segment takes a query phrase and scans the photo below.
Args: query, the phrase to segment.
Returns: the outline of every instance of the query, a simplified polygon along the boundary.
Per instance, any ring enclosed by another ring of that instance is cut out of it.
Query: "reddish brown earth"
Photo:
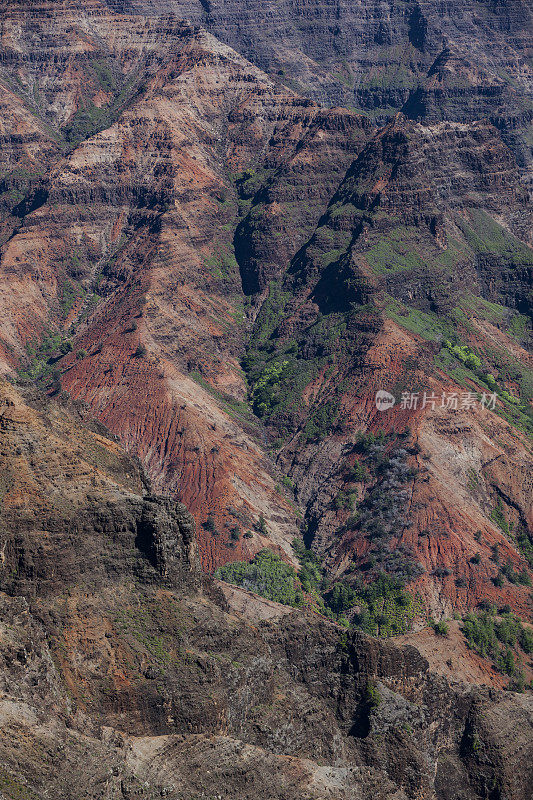
[[[364,118],[342,109],[326,110],[280,86],[215,38],[173,17],[115,13],[98,1],[80,10],[72,3],[33,3],[31,20],[25,3],[9,3],[1,30],[5,56],[0,75],[4,101],[4,182],[1,341],[5,373],[28,365],[27,346],[55,330],[71,340],[72,353],[55,353],[46,389],[79,398],[144,464],[155,490],[182,498],[195,517],[203,566],[208,571],[229,560],[249,558],[267,543],[294,561],[290,545],[303,514],[316,546],[335,576],[342,576],[353,553],[359,565],[369,555],[369,540],[357,530],[334,535],[350,514],[333,506],[340,490],[355,491],[363,500],[372,483],[352,486],[342,471],[355,460],[347,455],[360,431],[408,432],[409,464],[419,472],[409,487],[411,526],[393,537],[388,548],[409,547],[426,572],[414,583],[436,617],[487,599],[510,604],[523,615],[529,614],[529,587],[516,584],[495,588],[491,545],[499,544],[502,562],[522,571],[526,563],[514,536],[506,536],[490,516],[499,502],[509,525],[531,527],[531,449],[521,430],[489,412],[376,412],[375,390],[401,386],[463,392],[453,376],[434,365],[438,336],[429,339],[402,326],[402,315],[420,312],[444,316],[461,305],[464,291],[501,306],[501,319],[492,319],[484,305],[468,309],[468,323],[459,322],[461,341],[485,352],[486,370],[498,372],[494,350],[508,353],[527,371],[526,339],[510,336],[507,323],[528,309],[530,216],[516,161],[488,122],[411,122],[400,115],[377,134]],[[246,404],[248,387],[239,362],[271,297],[271,280],[278,280],[291,301],[271,330],[271,356],[296,337],[301,375],[310,362],[321,364],[295,396],[287,419],[257,421]],[[335,320],[352,304],[363,307],[345,337],[334,334],[340,354],[307,336],[319,313]],[[342,421],[324,437],[304,442],[301,434],[311,415],[335,397]],[[400,269],[379,262],[381,242],[398,240],[411,260]],[[478,247],[480,216],[498,227],[494,244]],[[501,369],[500,386],[519,394],[525,390]],[[290,493],[278,487],[284,473],[294,481],[297,511]],[[237,524],[251,538],[230,539],[229,529]],[[266,519],[267,536],[255,530],[260,514]],[[497,237],[513,235],[501,253]],[[281,447],[272,454],[269,443],[280,435]],[[14,138],[12,119],[23,136]]]
[[[531,451],[529,445],[507,424],[487,410],[452,410],[439,408],[441,394],[456,392],[460,398],[463,388],[441,376],[423,385],[440,399],[435,410],[377,412],[373,400],[375,391],[384,386],[391,387],[402,375],[402,364],[408,353],[417,358],[416,340],[408,337],[393,323],[387,323],[385,333],[368,352],[363,371],[371,365],[364,401],[352,396],[343,400],[354,428],[395,433],[407,428],[419,453],[409,459],[419,472],[409,485],[407,507],[412,523],[408,529],[389,544],[392,550],[405,546],[411,548],[427,571],[415,584],[425,597],[431,613],[438,617],[473,607],[483,598],[497,604],[510,604],[528,619],[530,612],[530,588],[508,585],[498,589],[491,583],[500,568],[491,560],[492,546],[498,545],[502,563],[511,562],[516,569],[521,569],[525,562],[514,544],[489,517],[496,498],[502,495],[510,500],[506,504],[507,514],[517,524],[525,518],[527,527],[532,525]],[[332,482],[328,484],[326,497],[318,495],[312,501],[321,507],[331,505],[329,501],[343,485],[338,465],[346,446],[346,437],[336,438],[315,468],[299,455],[296,470],[331,470]],[[368,542],[355,531],[345,533],[330,551],[338,574],[344,572],[355,550],[362,564],[368,554]],[[346,519],[347,512],[328,510],[321,516],[320,529],[330,530]],[[480,478],[473,490],[469,479],[473,469]],[[479,552],[482,562],[476,565],[470,561]],[[437,570],[448,570],[442,578],[434,575]],[[458,579],[464,582],[464,586],[456,586]],[[352,457],[344,463],[356,462]]]
[[[98,308],[77,329],[75,350],[87,350],[87,358],[76,362],[74,355],[62,361],[62,384],[65,390],[89,403],[97,416],[142,458],[157,490],[177,491],[201,523],[212,513],[221,531],[220,539],[200,535],[202,555],[207,570],[227,559],[250,555],[262,545],[258,535],[228,551],[226,524],[236,523],[227,509],[235,507],[250,529],[259,512],[268,520],[271,542],[285,550],[295,530],[293,512],[276,490],[271,468],[257,443],[190,374],[201,373],[223,391],[243,400],[246,393],[238,360],[244,330],[234,321],[241,315],[240,282],[229,233],[237,210],[234,190],[228,180],[228,171],[239,172],[256,163],[258,151],[270,171],[282,166],[286,175],[325,172],[325,181],[307,188],[307,216],[327,201],[327,189],[365,136],[365,123],[347,112],[323,112],[315,105],[282,92],[236,54],[204,35],[170,21],[164,30],[179,52],[155,52],[164,63],[153,78],[149,72],[141,99],[121,116],[120,122],[85,143],[54,168],[48,190],[49,202],[25,218],[24,227],[5,247],[1,265],[10,287],[3,299],[5,343],[28,343],[54,314],[62,283],[75,277],[89,291],[98,285]],[[91,8],[83,16],[92,34],[107,37],[125,74],[133,69],[113,31],[127,23],[124,19],[99,15]],[[52,39],[76,26],[76,16],[67,3],[64,15],[48,22]],[[291,227],[298,221],[298,237],[306,226],[301,216],[265,222],[296,244]],[[157,25],[134,21],[140,41],[130,36],[128,47],[145,47]],[[61,73],[53,78],[75,98],[78,91]],[[74,324],[84,305],[81,300],[65,320],[65,326]],[[145,358],[132,358],[140,340],[148,350]],[[275,204],[280,216],[287,203],[279,194]],[[80,56],[62,48],[68,64]],[[23,292],[33,302],[23,310],[20,298]],[[49,115],[53,113],[57,100],[50,99]],[[291,254],[284,243],[281,260]],[[219,141],[223,129],[227,141]]]
[[[448,634],[444,637],[438,635],[430,628],[400,636],[395,639],[398,643],[413,645],[428,661],[432,670],[445,677],[448,681],[460,683],[472,683],[480,685],[502,688],[506,686],[506,678],[492,665],[467,647],[464,636],[460,629],[460,623],[451,619],[447,622]],[[531,681],[531,663],[525,663],[526,680]]]
[[[273,603],[241,589],[224,585],[201,573],[192,518],[182,505],[147,493],[142,470],[79,402],[46,400],[36,391],[0,383],[0,710],[0,789],[7,798],[55,796],[71,800],[179,796],[192,800],[200,793],[237,798],[333,798],[337,800],[449,797],[446,787],[478,798],[487,779],[518,800],[528,797],[530,771],[531,697],[486,687],[488,672],[465,652],[451,623],[450,656],[462,674],[448,675],[424,631],[416,640],[420,653],[407,638],[400,646],[346,630],[310,613]],[[368,703],[370,690],[379,701]]]
[[[519,0],[436,5],[432,1],[368,4],[171,0],[7,1],[0,11],[0,737],[0,797],[9,800],[135,800],[221,798],[232,800],[527,800],[532,782],[530,686],[520,693],[520,671],[504,675],[468,647],[458,616],[481,607],[518,625],[509,608],[531,629],[533,560],[531,288],[533,281],[532,216],[526,181],[531,162],[527,10]],[[314,551],[322,580],[296,609],[212,577],[215,568],[270,547],[298,569],[296,536]],[[360,603],[332,614],[336,583],[346,592],[377,586],[383,571],[405,587],[394,611],[377,612],[377,634],[401,616],[400,600],[415,608],[412,630],[392,641],[363,634]],[[402,393],[435,393],[436,408],[401,408]],[[533,677],[526,639],[512,645],[526,684]],[[473,392],[474,407],[442,408],[441,394]],[[395,407],[379,412],[374,398],[379,389],[394,393]],[[497,390],[496,410],[481,408],[477,395]],[[322,107],[319,99],[351,107]]]

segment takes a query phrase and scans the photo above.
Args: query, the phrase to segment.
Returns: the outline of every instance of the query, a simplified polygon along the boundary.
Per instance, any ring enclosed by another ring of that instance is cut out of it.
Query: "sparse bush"
[[[518,583],[531,587],[532,583],[531,584],[531,579],[528,572],[526,568],[525,569],[524,567],[518,575]]]
[[[353,496],[343,490],[341,490],[335,499],[334,504],[336,509],[339,510],[344,509],[353,510],[354,502]]]
[[[293,491],[294,489],[294,483],[291,478],[287,476],[283,476],[281,480],[282,485],[289,489]]]
[[[230,536],[233,541],[239,541],[241,534],[241,532],[239,526],[235,525],[230,530]]]
[[[216,529],[216,525],[214,517],[211,515],[209,515],[206,520],[203,524],[203,528],[207,531],[213,533]]]
[[[519,575],[514,569],[511,563],[507,562],[501,569],[501,573],[505,576],[510,583],[515,584],[519,584]]]
[[[469,647],[480,655],[491,660],[500,672],[514,676],[518,672],[512,648],[520,646],[526,654],[533,652],[533,637],[517,618],[510,613],[502,611],[503,618],[498,621],[492,616],[495,609],[491,608],[490,612],[484,611],[477,615],[473,613],[467,614],[463,620],[462,629]]]
[[[258,519],[254,526],[255,530],[262,535],[267,536],[269,532],[268,533],[268,529],[264,515],[260,514]]]
[[[348,469],[347,474],[347,479],[351,481],[357,482],[361,482],[366,480],[368,476],[367,470],[365,466],[359,462],[356,462],[353,466]]]
[[[364,697],[364,701],[366,705],[369,709],[376,708],[380,705],[382,699],[378,689],[376,685],[373,681],[369,681],[365,689]]]

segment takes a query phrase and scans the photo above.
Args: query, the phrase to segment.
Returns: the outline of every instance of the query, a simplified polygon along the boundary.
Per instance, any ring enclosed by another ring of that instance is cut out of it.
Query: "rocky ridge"
[[[336,578],[345,578],[350,564],[363,565],[373,547],[362,526],[347,529],[350,502],[373,507],[376,481],[353,481],[360,432],[386,432],[390,456],[395,435],[402,434],[409,467],[417,473],[410,485],[410,528],[397,529],[379,558],[401,547],[417,565],[414,585],[437,617],[487,600],[507,603],[526,616],[530,595],[526,584],[501,583],[492,548],[500,548],[511,571],[525,572],[531,521],[529,447],[525,438],[531,394],[527,342],[531,256],[527,200],[515,159],[489,122],[415,121],[400,115],[377,133],[365,118],[343,109],[326,110],[286,89],[206,33],[171,16],[141,16],[136,6],[93,3],[82,12],[66,1],[50,16],[48,3],[34,3],[31,26],[27,3],[10,3],[3,25],[2,79],[14,111],[28,128],[28,142],[17,152],[24,174],[13,168],[14,150],[5,149],[2,335],[4,369],[41,382],[50,393],[78,398],[143,461],[156,492],[179,496],[195,516],[203,566],[209,571],[225,561],[250,557],[267,543],[295,562],[290,543],[304,514],[308,538]],[[489,373],[499,388],[500,414],[399,409],[379,415],[374,402],[376,389],[448,391],[489,390]],[[479,356],[481,376],[467,371],[444,343],[447,336]],[[35,46],[35,25],[47,47]],[[439,75],[454,60],[442,58]],[[247,535],[231,539],[235,526]]]
[[[0,410],[3,440],[17,454],[17,474],[4,491],[0,609],[0,715],[2,720],[0,788],[5,797],[40,796],[51,791],[64,798],[198,797],[277,797],[422,798],[482,797],[489,789],[503,797],[526,798],[530,779],[528,751],[532,721],[530,697],[448,682],[429,670],[427,661],[413,648],[380,642],[303,613],[256,598],[257,608],[245,617],[210,578],[201,578],[189,516],[181,507],[146,494],[138,464],[130,460],[102,428],[85,421],[79,405],[58,406],[18,392],[3,384]],[[53,497],[55,530],[43,530],[31,524],[26,512]],[[71,524],[82,513],[84,526]],[[105,547],[112,547],[113,559],[105,556]]]
[[[531,173],[531,144],[528,131],[532,118],[530,52],[531,7],[522,0],[508,0],[502,3],[472,2],[445,5],[429,0],[414,0],[400,3],[356,2],[329,3],[294,0],[267,3],[250,0],[243,2],[188,0],[136,2],[108,4],[114,8],[133,10],[153,15],[171,12],[201,24],[278,80],[327,105],[343,105],[355,108],[382,123],[399,111],[429,122],[439,118],[459,122],[487,119],[497,126],[527,174]]]

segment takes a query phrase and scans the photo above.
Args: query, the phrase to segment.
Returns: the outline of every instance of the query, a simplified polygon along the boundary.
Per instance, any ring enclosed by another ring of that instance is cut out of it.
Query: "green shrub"
[[[356,597],[356,593],[352,587],[342,583],[336,583],[329,594],[327,601],[328,606],[335,614],[340,614],[352,608],[355,603]]]
[[[380,705],[382,699],[378,689],[376,685],[373,681],[368,681],[365,689],[364,698],[365,703],[369,709],[376,708]]]
[[[286,360],[281,362],[274,362],[266,366],[262,373],[253,386],[251,394],[251,400],[254,411],[258,416],[263,417],[270,414],[279,402],[279,390],[281,379],[290,363]]]
[[[241,532],[239,526],[235,525],[230,530],[230,536],[233,541],[239,541],[241,534]]]
[[[531,584],[531,579],[528,572],[526,568],[525,569],[524,567],[518,575],[518,583],[531,587],[532,583]]]
[[[368,472],[364,464],[359,463],[361,462],[356,462],[349,470],[347,474],[347,479],[351,481],[357,482],[361,482],[366,480],[368,476]]]
[[[266,523],[264,516],[261,513],[258,520],[254,525],[255,530],[262,535],[267,536],[269,532]]]
[[[465,345],[453,345],[448,339],[445,343],[445,347],[460,361],[469,369],[473,370],[481,368],[481,359],[469,348]]]
[[[304,601],[303,595],[297,583],[295,570],[289,565],[282,561],[280,557],[268,549],[259,551],[251,563],[239,562],[228,564],[216,570],[215,577],[253,592],[274,601],[297,607],[302,605]]]
[[[495,619],[492,612],[483,612],[477,615],[471,612],[463,618],[462,629],[469,647],[483,657],[490,659],[500,672],[510,675],[516,675],[518,670],[512,648],[520,647],[526,654],[533,652],[533,635],[524,627],[519,619],[510,613],[502,610],[502,616],[500,620]]]
[[[496,664],[500,672],[512,676],[516,673],[516,666],[514,656],[511,649],[508,645],[504,650],[499,653],[496,659]]]
[[[382,573],[374,580],[367,584],[362,584],[359,580],[354,587],[348,587],[352,592],[339,591],[335,594],[326,595],[326,604],[331,607],[332,603],[340,602],[345,605],[358,606],[359,610],[353,617],[353,625],[370,634],[385,637],[391,636],[407,632],[411,628],[414,618],[422,614],[422,604],[419,597],[415,598],[404,588],[402,581]]]
[[[73,147],[98,132],[108,127],[112,122],[113,116],[112,111],[108,108],[99,108],[90,103],[84,108],[78,110],[73,116],[64,130],[65,139]]]
[[[298,539],[293,539],[293,548],[300,562],[301,566],[298,575],[304,591],[309,592],[316,592],[322,582],[323,576],[323,571],[319,559],[313,551],[309,549]]]
[[[354,499],[352,495],[347,493],[343,490],[341,490],[335,499],[334,504],[337,510],[345,509],[349,510],[353,510],[354,504]]]

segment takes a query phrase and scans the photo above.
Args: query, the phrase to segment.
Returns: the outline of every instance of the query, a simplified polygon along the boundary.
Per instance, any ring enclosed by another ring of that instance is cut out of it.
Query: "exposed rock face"
[[[460,294],[467,288],[487,299],[529,313],[529,287],[532,281],[531,249],[521,243],[530,241],[532,227],[526,192],[520,182],[516,163],[491,126],[484,123],[461,124],[445,122],[424,126],[407,123],[400,117],[387,126],[370,142],[350,169],[331,203],[334,213],[343,217],[343,226],[351,226],[356,234],[355,251],[372,253],[372,244],[396,233],[401,223],[405,239],[426,240],[422,246],[427,260],[410,268],[395,266],[393,257],[384,265],[375,266],[381,286],[394,297],[425,310],[435,309],[444,312],[455,305]],[[491,219],[500,221],[516,238],[498,250],[495,241],[492,248],[477,244],[471,233],[471,224],[483,237],[482,225],[491,226]],[[462,239],[465,245],[460,252],[452,252]],[[458,267],[462,272],[461,284],[456,281]],[[476,199],[483,195],[482,211]],[[449,261],[449,275],[444,267],[444,261]]]
[[[400,647],[341,629],[317,617],[270,604],[245,617],[236,612],[209,578],[199,581],[199,563],[191,535],[190,516],[179,506],[142,494],[139,469],[103,431],[76,421],[76,408],[29,404],[10,387],[2,386],[2,466],[13,466],[15,475],[3,495],[2,547],[0,609],[0,739],[2,792],[8,797],[50,794],[72,798],[196,797],[200,793],[236,798],[370,798],[483,798],[489,786],[501,796],[526,800],[530,783],[531,697],[450,683],[429,670],[427,661],[412,646]],[[47,501],[55,504],[56,531],[30,529],[27,511],[31,503],[37,511]],[[17,536],[32,553],[33,571],[26,556],[15,566],[10,553]],[[96,480],[100,517],[83,483],[87,472]],[[84,524],[66,530],[67,510],[84,515]]]
[[[513,570],[523,571],[531,520],[529,447],[524,437],[531,394],[526,351],[531,278],[530,215],[516,160],[493,125],[452,110],[459,100],[434,94],[423,114],[399,115],[377,133],[366,118],[343,109],[324,109],[274,81],[214,37],[166,13],[176,7],[151,4],[142,16],[139,5],[94,2],[81,10],[73,3],[9,3],[3,23],[2,85],[13,116],[28,134],[18,140],[7,122],[5,157],[0,335],[4,371],[25,368],[27,381],[44,369],[43,389],[80,399],[144,463],[155,493],[181,498],[195,517],[202,564],[208,572],[227,560],[249,559],[265,544],[295,560],[289,543],[298,529],[296,502],[304,516],[309,539],[335,577],[346,576],[351,557],[361,567],[375,550],[367,529],[347,528],[350,496],[373,515],[379,480],[353,481],[359,432],[386,430],[389,456],[403,435],[409,468],[420,473],[410,484],[409,513],[386,544],[390,553],[403,548],[424,573],[415,585],[438,616],[489,598],[527,614],[530,594],[525,585],[494,586],[499,570],[490,553],[496,544]],[[489,390],[488,374],[509,397],[498,416],[480,409],[396,409],[386,415],[376,412],[376,390],[454,392]],[[422,6],[407,6],[410,46],[433,64],[424,92],[451,81],[450,71],[469,71],[465,54],[431,53],[428,16]],[[479,374],[465,373],[441,343],[450,336],[482,354]],[[130,508],[131,528],[154,528],[144,503]],[[158,562],[169,547],[155,540],[144,548],[159,570],[171,569]],[[372,24],[374,43],[382,48],[396,36],[375,31]],[[48,338],[55,331],[54,347],[36,353],[35,343]],[[469,6],[453,23],[465,27],[472,10]],[[500,85],[482,58],[476,68]],[[294,491],[280,488],[283,475],[294,481]],[[519,50],[518,23],[508,20]],[[395,6],[391,26],[400,25]]]
[[[442,393],[480,391],[473,382],[462,383],[440,360],[443,339],[450,334],[487,354],[495,342],[492,325],[475,319],[473,295],[528,313],[531,281],[530,213],[515,162],[493,127],[484,123],[416,125],[400,116],[372,138],[352,164],[310,239],[292,260],[278,289],[271,294],[257,321],[248,358],[251,377],[258,387],[271,365],[284,365],[276,385],[264,388],[256,407],[282,441],[277,461],[295,482],[297,499],[307,507],[308,539],[345,576],[353,555],[358,566],[368,566],[369,559],[391,564],[391,553],[403,552],[426,572],[416,583],[437,615],[448,608],[495,597],[494,583],[498,569],[490,560],[491,549],[502,547],[510,561],[524,567],[523,555],[494,522],[499,479],[491,472],[497,463],[512,475],[514,486],[504,503],[521,531],[531,530],[530,446],[525,439],[516,439],[505,422],[492,415],[490,421],[476,402],[464,411],[442,408]],[[392,511],[395,475],[376,482],[377,496],[347,478],[360,461],[357,439],[362,425],[387,432],[387,454],[399,448],[419,477],[399,491],[404,500]],[[399,402],[402,392],[416,394],[421,406],[377,413],[374,398],[379,389],[391,390]],[[503,338],[499,340],[517,360],[517,372],[530,369],[530,355]],[[529,591],[511,588],[514,605],[528,615]],[[368,527],[351,518],[347,492],[368,516]],[[384,536],[371,529],[382,516],[396,521]],[[486,559],[484,571],[473,567],[479,551]],[[424,394],[435,398],[432,406],[421,407]],[[422,460],[408,458],[421,448]],[[406,501],[409,509],[405,519],[400,511]],[[480,476],[475,488],[468,474]]]
[[[67,358],[62,367],[64,388],[89,402],[95,414],[142,458],[158,491],[178,491],[200,523],[211,513],[226,538],[206,537],[199,526],[203,562],[208,569],[229,558],[252,554],[262,543],[257,535],[230,550],[224,525],[236,524],[228,508],[240,510],[250,528],[260,512],[268,521],[273,543],[285,550],[295,531],[293,511],[276,491],[271,468],[255,440],[253,424],[243,429],[192,376],[208,378],[218,389],[242,400],[246,390],[238,363],[243,337],[241,275],[234,255],[233,234],[238,218],[236,190],[227,173],[241,175],[243,202],[256,196],[247,169],[269,177],[267,213],[261,216],[262,204],[254,204],[258,254],[270,249],[269,276],[280,270],[304,240],[352,158],[371,133],[365,120],[347,112],[328,112],[279,88],[234,52],[188,26],[168,18],[160,21],[114,17],[96,3],[83,12],[81,21],[88,44],[83,54],[72,44],[81,20],[71,4],[65,3],[61,15],[46,16],[46,4],[36,8],[49,41],[62,51],[45,83],[50,99],[42,115],[64,133],[74,123],[58,115],[54,91],[69,91],[76,109],[77,89],[66,80],[79,61],[84,71],[84,104],[96,103],[87,93],[91,76],[113,84],[116,95],[107,101],[107,117],[122,110],[120,121],[81,145],[53,168],[45,205],[24,216],[24,226],[5,246],[2,263],[10,291],[3,297],[3,329],[8,359],[46,325],[51,314],[62,325],[87,317],[91,300],[105,299],[79,330],[78,348],[87,351],[90,362]],[[8,75],[21,73],[24,86],[40,79],[33,61],[22,57],[28,45],[24,26],[30,19],[13,16],[10,29],[22,44],[12,47]],[[121,99],[126,89],[131,102],[133,81],[144,88],[131,107]],[[127,396],[117,386],[117,374],[122,371],[129,386]],[[295,198],[304,192],[306,198],[297,214],[293,211]],[[34,301],[22,311],[19,300],[23,294]],[[141,340],[147,354],[134,358]],[[74,306],[64,319],[66,303]]]
[[[2,5],[0,41],[0,366],[10,380],[0,386],[0,797],[17,798],[228,798],[316,800],[526,800],[533,780],[531,695],[500,691],[505,679],[468,648],[458,625],[441,641],[430,628],[387,643],[326,621],[308,596],[305,611],[279,605],[205,575],[228,560],[250,559],[265,545],[296,565],[291,539],[299,530],[321,560],[325,580],[341,581],[345,591],[384,572],[415,591],[419,618],[440,618],[490,602],[529,619],[532,539],[531,358],[527,351],[532,278],[531,215],[523,180],[530,166],[531,74],[527,54],[531,12],[523,2],[292,2],[151,0],[12,0]],[[379,411],[374,398],[379,389],[393,392],[395,406]],[[497,408],[483,408],[477,395],[496,392]]]
[[[26,404],[20,395],[7,384],[1,383],[0,413],[2,484],[2,508],[0,516],[3,531],[1,589],[29,596],[54,594],[86,582],[96,589],[108,585],[110,576],[127,571],[144,573],[147,561],[161,578],[188,586],[199,580],[193,520],[184,507],[167,499],[141,495],[143,484],[138,465],[126,458],[116,441],[98,429],[80,428],[71,409],[70,416],[54,407],[39,410]]]
[[[532,118],[531,91],[531,71],[528,59],[532,8],[521,0],[510,0],[496,4],[471,0],[460,5],[423,0],[400,2],[302,2],[298,0],[265,3],[258,0],[194,0],[152,1],[136,0],[130,3],[108,3],[114,7],[158,15],[170,11],[201,24],[268,72],[304,94],[325,103],[353,106],[382,121],[404,107],[418,118],[459,121],[486,118],[499,125],[525,169],[531,170],[531,152],[527,131]]]

